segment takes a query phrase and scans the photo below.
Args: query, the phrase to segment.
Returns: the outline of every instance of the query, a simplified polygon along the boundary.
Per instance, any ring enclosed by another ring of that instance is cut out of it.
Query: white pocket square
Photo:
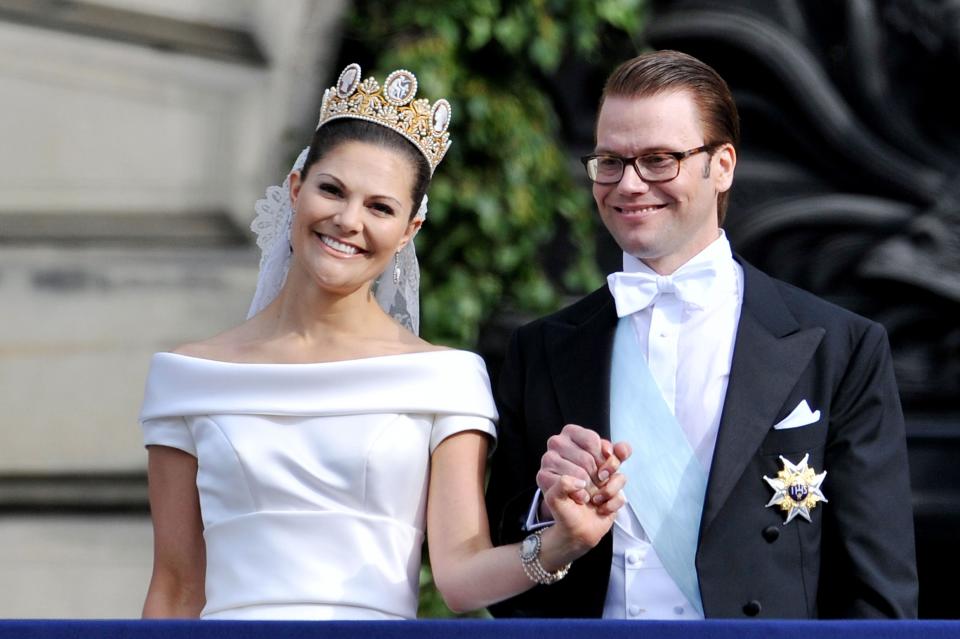
[[[816,423],[820,420],[820,411],[818,410],[812,412],[806,400],[802,400],[788,416],[773,426],[773,430],[783,430],[801,427]]]

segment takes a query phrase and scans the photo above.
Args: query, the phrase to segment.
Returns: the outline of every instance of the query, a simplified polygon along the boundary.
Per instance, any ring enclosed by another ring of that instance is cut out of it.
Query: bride
[[[428,181],[448,148],[449,102],[415,99],[416,77],[402,69],[389,75],[382,86],[353,63],[326,92],[314,137],[288,177],[288,191],[271,187],[254,224],[263,253],[256,297],[248,321],[215,337],[153,356],[140,420],[148,452],[149,494],[155,534],[154,568],[143,612],[145,617],[202,617],[210,619],[399,619],[416,617],[421,546],[428,532],[430,559],[438,589],[453,611],[475,609],[563,577],[569,564],[596,544],[613,523],[624,479],[617,473],[604,487],[606,504],[593,507],[585,484],[567,476],[544,497],[558,522],[521,546],[491,546],[483,499],[484,464],[495,439],[496,412],[484,363],[476,354],[432,345],[416,336],[418,271],[411,241],[424,222]]]

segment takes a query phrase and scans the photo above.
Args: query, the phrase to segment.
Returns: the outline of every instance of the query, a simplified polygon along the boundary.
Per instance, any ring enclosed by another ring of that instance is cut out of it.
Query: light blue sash
[[[615,336],[611,371],[610,422],[612,441],[628,441],[634,451],[620,469],[629,478],[624,491],[632,508],[667,572],[692,605],[703,614],[695,560],[701,516],[707,483],[706,475],[674,415],[668,407],[641,353],[630,317],[619,319]]]

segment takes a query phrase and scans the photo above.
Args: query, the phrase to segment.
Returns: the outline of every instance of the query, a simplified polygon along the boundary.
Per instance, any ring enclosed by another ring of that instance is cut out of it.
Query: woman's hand
[[[609,497],[598,498],[599,492],[593,499],[583,500],[581,495],[588,489],[585,480],[562,474],[544,494],[544,503],[551,511],[556,524],[544,533],[541,554],[541,562],[546,570],[553,571],[578,558],[597,545],[613,525],[617,511],[627,502],[621,491],[627,480],[622,473],[613,473],[604,484],[603,489]]]

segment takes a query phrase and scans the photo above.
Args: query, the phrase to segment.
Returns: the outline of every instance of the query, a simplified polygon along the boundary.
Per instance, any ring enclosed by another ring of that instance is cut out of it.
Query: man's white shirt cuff
[[[535,493],[524,526],[524,530],[529,531],[533,531],[550,526],[554,523],[554,520],[540,521],[539,514],[539,510],[542,500],[542,491],[538,488]]]

